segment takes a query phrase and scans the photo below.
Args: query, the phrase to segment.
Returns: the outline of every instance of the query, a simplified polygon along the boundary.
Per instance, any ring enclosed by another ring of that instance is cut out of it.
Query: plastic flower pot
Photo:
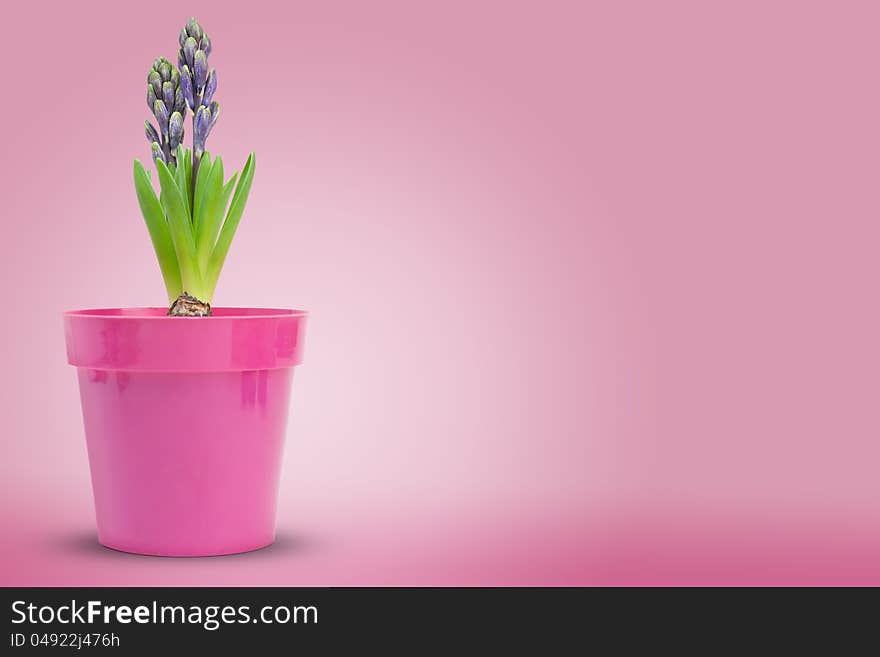
[[[274,541],[277,497],[293,369],[301,360],[307,313],[301,311],[251,308],[213,308],[214,317],[199,318],[167,317],[163,308],[78,310],[64,314],[68,361],[77,368],[94,498],[99,542],[109,548],[140,554],[171,556],[205,556],[245,552],[267,546]]]

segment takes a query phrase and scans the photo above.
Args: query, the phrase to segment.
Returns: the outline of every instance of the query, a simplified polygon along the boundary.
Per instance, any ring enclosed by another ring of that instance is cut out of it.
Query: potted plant
[[[198,22],[191,18],[180,32],[177,67],[162,56],[154,61],[147,78],[147,103],[159,126],[144,122],[160,189],[157,196],[148,170],[136,159],[134,163],[134,189],[155,251],[168,297],[169,307],[129,308],[72,311],[64,314],[68,361],[77,368],[95,503],[98,537],[102,545],[124,551],[150,555],[197,556],[236,553],[264,547],[274,540],[276,502],[293,366],[301,362],[306,312],[280,309],[212,307],[216,284],[246,204],[254,176],[255,156],[251,152],[241,172],[226,178],[222,158],[205,151],[205,143],[218,118],[217,73],[207,65],[212,43]],[[184,147],[184,120],[192,113],[192,149]]]

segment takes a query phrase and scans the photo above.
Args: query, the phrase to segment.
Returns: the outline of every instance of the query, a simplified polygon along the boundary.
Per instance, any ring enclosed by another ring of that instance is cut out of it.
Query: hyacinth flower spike
[[[155,60],[148,74],[147,81],[147,104],[159,126],[158,131],[149,121],[145,121],[145,133],[150,144],[154,160],[158,157],[167,163],[176,164],[176,149],[183,139],[183,118],[187,111],[185,99],[180,84],[180,73],[167,58],[161,57]],[[154,148],[152,144],[158,144],[158,149]]]
[[[179,46],[178,57],[183,96],[193,115],[193,165],[194,173],[196,177],[207,138],[218,118],[220,106],[213,98],[217,85],[217,73],[215,69],[209,71],[208,58],[212,49],[210,38],[198,22],[192,17],[180,32],[178,39]]]

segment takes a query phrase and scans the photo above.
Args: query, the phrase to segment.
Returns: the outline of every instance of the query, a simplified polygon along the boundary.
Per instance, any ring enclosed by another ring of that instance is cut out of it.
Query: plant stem
[[[197,155],[194,148],[193,150],[192,157],[192,182],[190,198],[190,207],[195,208],[194,202],[195,198],[195,190],[201,156],[201,152]]]
[[[194,102],[192,114],[192,132],[193,138],[192,171],[192,190],[190,202],[190,207],[194,209],[194,200],[195,190],[198,173],[199,165],[202,153],[197,151],[195,143],[196,111],[200,105],[201,99],[197,93],[193,89]]]

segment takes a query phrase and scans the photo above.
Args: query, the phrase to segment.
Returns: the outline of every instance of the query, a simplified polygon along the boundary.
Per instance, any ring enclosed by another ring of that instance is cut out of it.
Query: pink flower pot
[[[100,543],[110,548],[141,554],[173,556],[201,556],[239,553],[264,547],[274,541],[276,503],[293,367],[301,362],[306,315],[303,311],[249,308],[213,308],[213,318],[168,318],[162,308],[75,310],[64,315],[68,362],[77,367]]]

